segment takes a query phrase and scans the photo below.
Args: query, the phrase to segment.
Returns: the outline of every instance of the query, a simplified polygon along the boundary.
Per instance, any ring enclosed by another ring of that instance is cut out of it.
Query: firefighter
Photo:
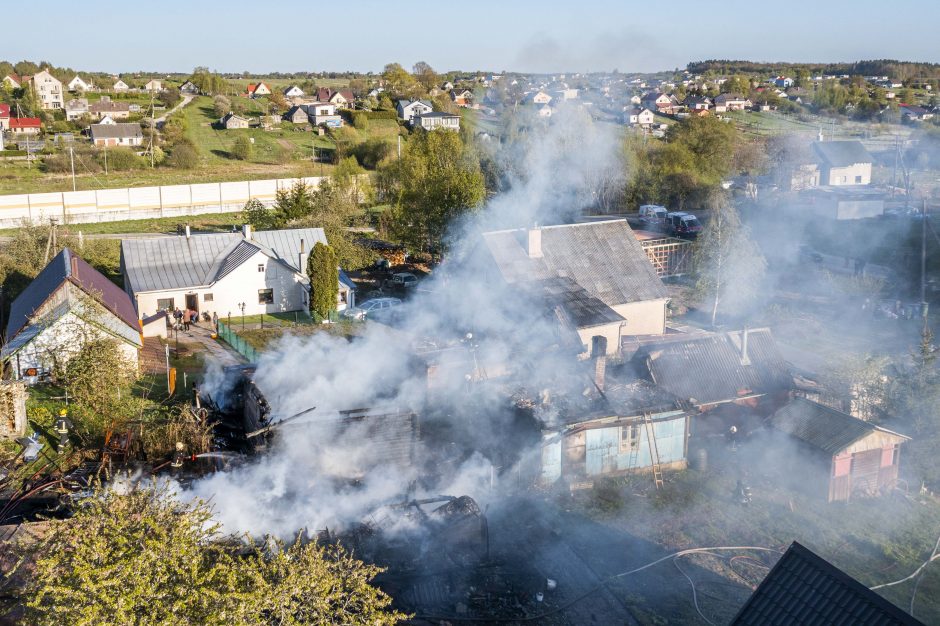
[[[54,430],[58,435],[58,442],[57,451],[60,455],[65,451],[69,444],[69,430],[75,426],[68,417],[68,410],[64,408],[59,411],[59,415],[54,426]]]
[[[177,442],[175,447],[176,449],[171,463],[171,467],[175,469],[181,468],[186,457],[185,451],[185,447],[183,442]]]

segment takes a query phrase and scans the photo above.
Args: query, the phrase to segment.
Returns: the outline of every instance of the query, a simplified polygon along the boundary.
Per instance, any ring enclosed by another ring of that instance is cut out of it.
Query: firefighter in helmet
[[[69,430],[75,426],[68,417],[68,412],[66,408],[62,408],[59,412],[58,417],[54,426],[54,430],[58,436],[57,452],[61,454],[65,451],[69,444]]]
[[[171,468],[178,469],[182,467],[186,456],[185,451],[185,447],[184,442],[176,442],[175,451],[171,464]]]

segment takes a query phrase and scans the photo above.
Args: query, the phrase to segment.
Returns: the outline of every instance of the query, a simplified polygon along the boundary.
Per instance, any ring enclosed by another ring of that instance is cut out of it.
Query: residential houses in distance
[[[317,89],[316,102],[326,102],[334,104],[337,108],[342,109],[352,108],[354,104],[354,96],[351,90],[346,89],[334,90],[330,88],[321,87]]]
[[[129,85],[122,80],[118,78],[112,85],[112,91],[117,93],[121,93],[128,92],[130,89]]]
[[[399,119],[413,125],[415,116],[433,112],[433,107],[430,101],[426,100],[412,100],[402,99],[397,102],[396,107]]]
[[[270,95],[272,92],[270,88],[263,82],[253,83],[247,86],[247,94],[249,98],[254,98],[266,95]]]
[[[89,81],[84,80],[78,75],[77,75],[67,84],[67,89],[72,92],[84,92],[93,90],[93,84]]]
[[[88,113],[94,118],[99,120],[107,116],[113,120],[128,119],[131,113],[129,103],[118,100],[113,100],[108,96],[102,96],[101,100],[88,105]]]
[[[46,70],[42,70],[34,75],[31,79],[29,84],[41,108],[45,110],[56,110],[64,108],[64,103],[62,83]]]
[[[116,123],[112,121],[108,123],[101,123],[89,125],[89,137],[95,147],[115,147],[119,146],[134,147],[143,145],[143,136],[142,129],[139,123]]]
[[[229,112],[219,120],[219,125],[223,128],[228,130],[237,129],[247,129],[250,125],[250,121],[249,119],[236,114],[232,112]]]
[[[443,112],[435,112],[431,112],[415,115],[412,119],[412,126],[417,128],[419,127],[429,131],[440,129],[459,131],[460,127],[460,115]]]

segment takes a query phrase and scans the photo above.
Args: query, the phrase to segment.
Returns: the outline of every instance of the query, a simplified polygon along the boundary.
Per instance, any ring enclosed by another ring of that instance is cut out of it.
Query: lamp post
[[[242,302],[237,305],[240,309],[241,310],[242,322],[242,330],[246,329],[245,328],[245,313],[246,303]]]

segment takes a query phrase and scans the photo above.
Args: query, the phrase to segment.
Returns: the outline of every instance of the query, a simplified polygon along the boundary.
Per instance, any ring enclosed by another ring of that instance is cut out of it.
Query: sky
[[[940,21],[940,3],[935,0],[855,1],[784,0],[780,2],[675,0],[670,2],[593,0],[520,0],[449,2],[409,2],[358,0],[339,2],[288,2],[169,0],[155,2],[46,0],[42,4],[41,36],[36,29],[7,29],[0,47],[0,57],[14,62],[25,59],[88,71],[130,72],[134,71],[187,72],[200,65],[222,72],[379,71],[386,63],[397,62],[410,69],[415,62],[426,61],[436,70],[548,72],[602,71],[647,72],[682,68],[690,61],[717,58],[761,61],[828,62],[886,58],[940,63],[936,26]]]

